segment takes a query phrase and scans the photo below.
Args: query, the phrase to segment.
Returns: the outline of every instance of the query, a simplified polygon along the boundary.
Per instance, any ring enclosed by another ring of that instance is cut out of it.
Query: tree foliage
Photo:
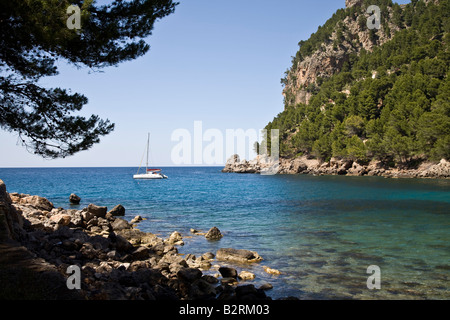
[[[100,136],[110,133],[115,125],[94,115],[88,118],[76,115],[88,101],[83,95],[59,88],[43,88],[38,81],[44,77],[58,75],[57,62],[62,61],[80,67],[85,67],[96,70],[138,58],[148,52],[150,46],[143,40],[151,34],[156,21],[174,12],[177,3],[167,0],[138,0],[126,1],[118,0],[106,5],[98,5],[92,0],[11,0],[0,2],[0,127],[5,130],[18,133],[21,142],[31,151],[46,158],[65,157],[89,148],[100,141]],[[68,18],[67,9],[70,5],[78,5],[81,10],[81,29],[68,29],[66,22]]]
[[[284,138],[281,142],[282,156],[290,156],[307,153],[325,160],[332,157],[353,159],[362,162],[374,159],[404,163],[417,159],[425,159],[437,160],[450,157],[450,90],[449,75],[450,55],[449,51],[450,11],[450,0],[441,0],[437,3],[431,1],[427,4],[420,0],[407,4],[404,9],[390,1],[382,1],[381,5],[388,7],[392,10],[394,22],[399,28],[390,40],[381,46],[375,47],[372,52],[362,51],[357,55],[350,56],[347,68],[327,79],[321,79],[320,87],[310,100],[309,104],[289,105],[265,129],[279,129]],[[319,33],[301,44],[300,57],[310,53],[321,45]],[[346,16],[351,13],[338,11],[337,16]],[[330,24],[337,25],[332,17]]]

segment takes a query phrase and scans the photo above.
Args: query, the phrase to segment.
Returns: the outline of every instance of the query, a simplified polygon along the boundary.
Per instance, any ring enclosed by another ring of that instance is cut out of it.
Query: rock
[[[362,0],[346,0],[345,2],[346,8],[349,8],[355,6],[360,6],[362,2]]]
[[[266,266],[263,266],[264,271],[269,274],[276,275],[281,275],[281,272],[278,270],[270,268]]]
[[[119,219],[115,219],[111,224],[112,229],[115,231],[119,231],[125,229],[131,229],[131,227],[129,223],[125,220],[118,218]]]
[[[91,212],[87,211],[87,209],[81,211],[81,215],[83,219],[86,223],[90,221],[90,220],[95,217],[94,216]]]
[[[225,277],[220,280],[220,281],[222,285],[234,285],[238,283],[237,279],[232,277]]]
[[[238,275],[237,270],[233,268],[229,267],[221,267],[220,266],[219,271],[223,278],[232,278],[237,279]]]
[[[177,272],[177,276],[178,278],[191,283],[198,279],[202,278],[203,275],[201,271],[195,268],[182,268]]]
[[[209,252],[208,252],[202,255],[202,257],[203,259],[208,260],[212,260],[216,257],[215,256],[213,253]]]
[[[57,214],[50,217],[50,221],[52,221],[59,225],[66,226],[67,226],[70,224],[71,220],[71,216],[70,216],[66,214]]]
[[[93,204],[89,204],[88,208],[87,209],[88,212],[97,217],[100,217],[105,218],[107,211],[107,207],[101,207]]]
[[[256,275],[248,271],[241,271],[238,276],[240,280],[247,281],[255,279]]]
[[[130,228],[118,230],[115,230],[116,234],[120,235],[130,242],[134,245],[152,245],[152,247],[156,247],[154,246],[159,242],[164,247],[163,240],[150,233],[143,232],[137,229],[132,229],[130,225]],[[165,250],[164,249],[163,247],[161,251]]]
[[[120,204],[116,206],[111,210],[108,213],[112,215],[113,216],[125,216],[125,208],[121,205]]]
[[[38,209],[39,209],[50,212],[54,207],[52,203],[45,198],[37,196],[28,196],[20,199],[19,203],[22,204],[26,205],[30,205]]]
[[[192,234],[200,236],[204,235],[203,236],[207,234],[205,233],[200,230],[195,229],[191,228],[190,231]]]
[[[134,260],[145,260],[149,258],[150,252],[148,248],[142,246],[137,248],[133,251],[132,256]]]
[[[203,274],[202,279],[211,284],[215,284],[218,283],[218,279],[216,277],[209,275],[204,275]]]
[[[223,236],[220,231],[217,227],[214,227],[210,229],[205,236],[206,239],[211,240],[220,240]]]
[[[133,245],[126,239],[120,235],[112,234],[109,236],[113,239],[111,239],[114,244],[117,251],[121,253],[127,253],[133,249]]]
[[[130,224],[136,224],[144,220],[142,216],[139,215],[137,216],[130,221]]]
[[[226,248],[224,249],[222,248],[217,251],[216,257],[218,260],[227,261],[231,261],[241,263],[252,263],[259,262],[263,260],[261,256],[260,257],[258,253],[252,251],[246,250],[238,250],[230,248]]]
[[[183,246],[184,244],[181,234],[178,232],[176,231],[172,233],[167,241],[168,244],[175,245],[179,245]]]
[[[271,290],[273,287],[273,285],[269,283],[265,283],[258,288],[260,290]]]
[[[238,299],[241,298],[246,295],[252,294],[256,295],[257,291],[257,290],[253,284],[249,284],[245,285],[237,286],[235,289],[236,295]]]
[[[77,195],[72,193],[69,198],[69,202],[76,205],[80,204],[81,200],[81,198]]]

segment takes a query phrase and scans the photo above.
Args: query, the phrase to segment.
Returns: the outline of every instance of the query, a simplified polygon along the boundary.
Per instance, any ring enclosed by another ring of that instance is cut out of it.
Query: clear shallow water
[[[112,207],[120,203],[125,207],[128,220],[139,214],[148,219],[138,226],[141,230],[167,237],[174,231],[182,233],[186,245],[178,251],[199,255],[229,247],[256,251],[265,259],[262,263],[250,266],[233,265],[239,270],[247,270],[256,273],[255,286],[269,281],[275,287],[267,293],[274,298],[293,296],[304,299],[450,299],[450,181],[413,179],[397,180],[374,177],[350,177],[272,176],[225,174],[220,172],[221,168],[166,168],[163,172],[169,176],[169,180],[139,181],[131,179],[137,168],[32,168],[26,169],[0,169],[0,177],[6,184],[8,191],[45,196],[58,207],[70,208],[68,197],[72,192],[82,197],[82,204],[71,208],[82,208],[91,203]],[[366,282],[369,275],[366,271],[369,265],[378,265],[381,269],[381,290],[371,291],[367,289]],[[189,231],[192,227],[205,231],[216,225],[225,236],[218,242],[210,242],[201,236],[192,236]],[[282,275],[274,276],[264,273],[263,265],[280,270]]]

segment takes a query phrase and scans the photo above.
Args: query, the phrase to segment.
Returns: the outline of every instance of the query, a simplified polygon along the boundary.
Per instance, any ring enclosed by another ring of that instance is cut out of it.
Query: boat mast
[[[150,137],[150,133],[148,133],[148,137],[147,148],[147,153],[146,168],[146,173],[148,172],[148,168],[149,152],[149,145]]]

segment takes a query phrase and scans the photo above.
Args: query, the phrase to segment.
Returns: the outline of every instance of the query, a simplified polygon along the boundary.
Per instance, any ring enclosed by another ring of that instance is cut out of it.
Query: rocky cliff
[[[279,130],[280,173],[343,174],[448,178],[448,163],[450,159],[449,102],[450,88],[449,84],[448,41],[450,34],[450,0],[418,0],[406,5],[399,5],[389,0],[346,0],[346,9],[340,9],[306,41],[299,41],[300,48],[282,82],[284,86],[285,109],[266,125],[265,130]],[[241,161],[235,156],[228,161],[224,171],[245,173],[260,172],[268,167],[263,156],[251,161]],[[373,25],[374,13],[367,10],[371,4],[380,10],[379,24]],[[262,143],[270,147],[272,141],[269,136]]]
[[[286,73],[286,78],[282,80],[285,86],[283,92],[286,106],[300,104],[298,103],[308,104],[312,96],[318,89],[322,80],[340,72],[351,55],[358,54],[363,50],[372,51],[374,47],[389,41],[399,28],[393,21],[393,7],[384,7],[382,12],[383,22],[379,30],[367,28],[367,19],[371,16],[367,12],[362,0],[346,0],[346,8],[340,11],[314,34],[308,42],[299,42],[300,47],[308,44],[316,38],[321,40],[319,44],[313,45],[314,51],[304,56],[301,49],[293,59],[293,66]]]
[[[379,161],[371,161],[369,164],[363,165],[355,161],[334,158],[327,162],[304,156],[292,159],[281,158],[279,162],[279,167],[278,174],[300,174],[323,175],[369,176],[379,176],[387,178],[431,178],[450,179],[450,162],[443,159],[438,163],[428,162],[422,163],[418,168],[406,168],[390,167]],[[228,173],[236,173],[245,174],[262,173],[274,165],[268,161],[266,157],[258,157],[251,161],[241,160],[238,155],[233,155],[227,162],[225,167],[221,172]]]

